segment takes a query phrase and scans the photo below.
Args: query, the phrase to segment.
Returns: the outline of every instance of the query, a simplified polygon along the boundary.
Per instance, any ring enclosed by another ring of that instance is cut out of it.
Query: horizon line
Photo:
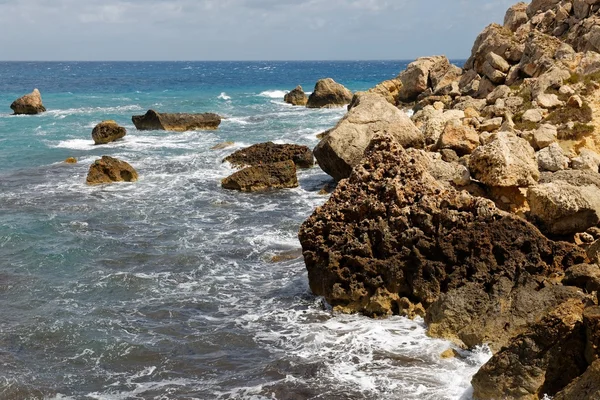
[[[394,59],[312,59],[296,60],[270,59],[234,60],[0,60],[0,63],[54,63],[75,62],[104,63],[131,62],[203,62],[411,62],[421,57],[416,58]],[[452,61],[463,61],[469,58],[462,58],[446,57]]]

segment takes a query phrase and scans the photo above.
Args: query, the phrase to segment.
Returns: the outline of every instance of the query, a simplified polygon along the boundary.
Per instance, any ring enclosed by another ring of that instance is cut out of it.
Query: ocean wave
[[[140,111],[144,109],[138,105],[128,105],[126,106],[104,107],[90,107],[74,108],[63,110],[50,110],[46,112],[46,114],[61,119],[71,115],[93,114],[100,113],[117,113],[129,111]]]
[[[288,92],[289,91],[279,90],[269,90],[261,92],[258,96],[263,97],[265,97],[275,99],[283,99],[284,97]]]
[[[223,92],[218,96],[218,99],[225,100],[231,100],[231,97],[226,94],[227,93]]]

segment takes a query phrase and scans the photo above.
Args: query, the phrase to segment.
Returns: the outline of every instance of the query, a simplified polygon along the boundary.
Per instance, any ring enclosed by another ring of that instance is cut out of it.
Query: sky
[[[404,60],[422,56],[443,54],[453,59],[467,59],[477,34],[491,22],[502,23],[506,9],[518,0],[0,0],[0,60],[7,61],[99,60],[103,61],[134,60]]]

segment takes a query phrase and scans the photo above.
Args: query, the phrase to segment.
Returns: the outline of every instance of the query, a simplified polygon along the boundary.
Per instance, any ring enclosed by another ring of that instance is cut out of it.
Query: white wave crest
[[[67,117],[65,116],[76,115],[88,114],[101,113],[117,113],[129,111],[139,111],[144,109],[138,105],[125,105],[127,106],[104,107],[90,107],[74,108],[63,110],[50,110],[45,113],[60,119]]]
[[[260,97],[264,97],[276,99],[283,99],[283,98],[288,92],[289,91],[279,90],[266,90],[268,91],[264,91],[259,94]]]
[[[226,100],[231,100],[231,97],[229,96],[224,92],[222,92],[218,97],[219,99]]]

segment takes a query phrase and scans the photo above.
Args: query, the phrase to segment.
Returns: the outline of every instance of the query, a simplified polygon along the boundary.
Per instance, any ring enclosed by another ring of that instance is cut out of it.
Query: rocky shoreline
[[[338,312],[356,312],[378,318],[393,315],[424,316],[431,336],[449,339],[465,349],[487,343],[495,354],[472,379],[475,399],[539,399],[546,395],[561,399],[597,399],[600,392],[598,365],[600,336],[598,307],[600,227],[600,2],[593,0],[534,0],[530,4],[520,3],[507,10],[504,26],[491,24],[477,38],[464,68],[455,67],[443,56],[419,58],[396,78],[382,83],[366,92],[355,94],[346,117],[326,133],[314,152],[320,166],[339,183],[331,198],[302,225],[299,234],[312,292],[325,298]],[[401,110],[409,109],[415,113],[409,120]]]

